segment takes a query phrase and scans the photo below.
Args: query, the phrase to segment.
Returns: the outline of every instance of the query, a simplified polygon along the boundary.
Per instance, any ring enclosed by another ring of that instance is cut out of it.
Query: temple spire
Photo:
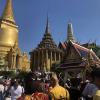
[[[1,17],[4,21],[5,20],[11,21],[15,23],[13,12],[12,1],[13,0],[7,0],[6,5],[4,9],[3,13]]]
[[[46,26],[45,33],[50,33],[49,30],[49,25],[48,16],[47,14],[47,19]]]
[[[68,23],[67,32],[67,41],[70,41],[71,40],[72,42],[76,42],[75,41],[73,34],[73,30],[72,23],[70,22]]]

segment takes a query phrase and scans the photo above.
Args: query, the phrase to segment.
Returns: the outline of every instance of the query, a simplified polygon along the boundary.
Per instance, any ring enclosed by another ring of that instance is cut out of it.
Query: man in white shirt
[[[4,90],[4,85],[2,84],[0,84],[0,90],[3,94]]]
[[[0,84],[0,100],[4,99],[3,98],[4,89],[4,85],[2,84]]]
[[[11,100],[17,100],[17,98],[21,96],[24,91],[24,89],[20,84],[19,86],[17,79],[14,84],[11,88],[10,90],[11,96]]]

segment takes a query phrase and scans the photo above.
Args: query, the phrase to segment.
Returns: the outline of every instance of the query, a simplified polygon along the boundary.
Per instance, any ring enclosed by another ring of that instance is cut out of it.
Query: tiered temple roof
[[[45,28],[45,33],[43,37],[41,42],[39,43],[37,48],[35,49],[53,49],[60,50],[57,46],[55,42],[54,42],[51,34],[49,30],[49,26],[48,19],[47,17],[46,30]]]
[[[87,63],[91,63],[92,65],[99,64],[100,64],[100,60],[93,51],[82,46],[78,44],[71,41],[70,41],[66,43],[66,49],[65,53],[64,58],[61,64],[62,67],[66,67],[67,65],[67,67],[71,65],[74,66],[72,65],[86,66]]]
[[[100,61],[98,57],[96,55],[92,50],[93,49],[88,49],[75,43],[73,43],[73,45],[79,52],[82,58],[83,57],[88,57],[89,55],[90,54],[93,59],[93,60],[98,61]]]
[[[43,48],[50,49],[57,48],[57,46],[53,40],[51,34],[49,33],[45,33],[43,37],[41,42],[40,43],[37,48],[40,49],[38,48]]]

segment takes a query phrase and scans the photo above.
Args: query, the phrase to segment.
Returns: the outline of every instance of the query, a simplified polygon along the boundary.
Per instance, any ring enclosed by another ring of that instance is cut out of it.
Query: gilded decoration
[[[20,48],[19,49],[18,40],[18,27],[15,22],[14,17],[12,5],[12,0],[7,0],[6,5],[0,19],[0,57],[1,55],[0,61],[1,65],[0,66],[3,68],[0,68],[0,70],[6,70],[4,69],[11,70],[23,70],[23,66],[24,67],[24,71],[26,71],[30,69],[30,66],[29,61],[27,56],[26,58],[24,54],[23,56],[23,54]]]

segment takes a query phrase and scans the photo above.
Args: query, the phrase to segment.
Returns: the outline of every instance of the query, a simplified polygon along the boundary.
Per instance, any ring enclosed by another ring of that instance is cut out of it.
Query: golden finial
[[[11,21],[15,23],[13,12],[12,1],[13,0],[7,0],[6,5],[5,7],[2,15],[1,18],[5,20]]]

